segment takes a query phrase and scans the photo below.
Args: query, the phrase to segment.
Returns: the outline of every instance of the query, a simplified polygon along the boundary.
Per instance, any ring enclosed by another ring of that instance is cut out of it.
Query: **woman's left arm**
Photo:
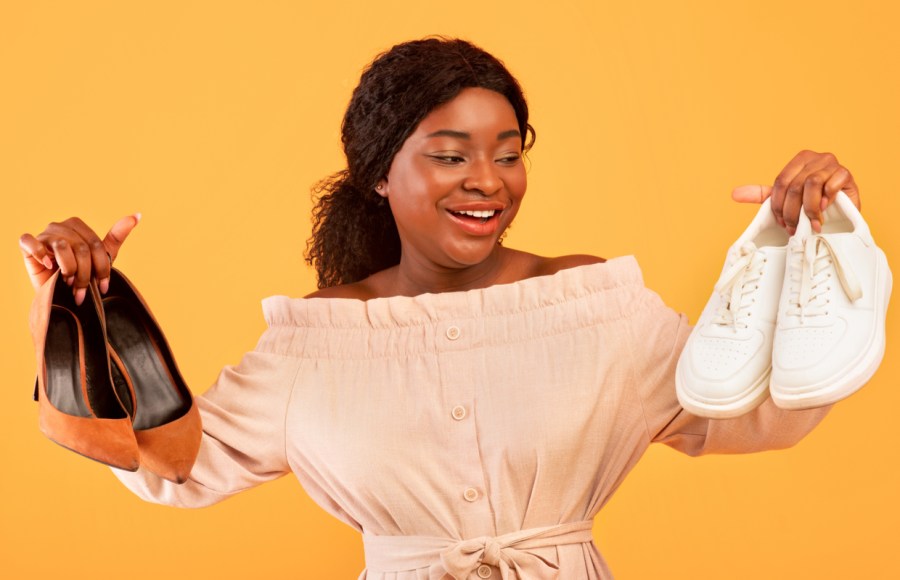
[[[839,191],[843,191],[859,210],[861,205],[858,187],[850,171],[839,163],[835,155],[831,153],[820,153],[808,150],[804,150],[795,155],[774,180],[773,185],[748,185],[735,188],[732,194],[733,200],[746,203],[761,203],[771,196],[771,205],[776,221],[793,235],[799,221],[800,212],[804,211],[810,220],[814,231],[821,232],[822,213],[834,200]]]
[[[683,410],[672,395],[675,369],[678,358],[691,329],[685,318],[670,310],[654,294],[644,311],[648,316],[640,333],[641,343],[658,345],[645,352],[646,367],[640,387],[646,419],[652,440],[663,443],[690,455],[713,453],[742,453],[790,447],[802,439],[824,418],[832,406],[800,411],[789,411],[777,408],[769,398],[751,412],[733,419],[715,420],[694,416]],[[859,209],[860,205],[859,190],[849,170],[840,164],[834,154],[800,151],[780,172],[772,185],[753,185],[737,187],[731,195],[738,202],[761,203],[770,196],[775,219],[793,235],[803,210],[808,216],[815,231],[821,231],[822,213],[834,200],[839,191],[843,191]],[[675,345],[671,352],[659,347],[665,345]]]

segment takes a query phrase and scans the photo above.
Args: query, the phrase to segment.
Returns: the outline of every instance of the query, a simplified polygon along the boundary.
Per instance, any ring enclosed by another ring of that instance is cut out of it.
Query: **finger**
[[[92,258],[89,244],[79,237],[71,246],[77,264],[76,268],[73,288],[76,304],[80,305],[84,299],[92,276]]]
[[[840,166],[830,177],[824,186],[822,201],[820,207],[820,211],[824,211],[835,199],[839,191],[843,191],[859,210],[860,204],[858,191],[854,180],[851,174],[847,168]]]
[[[804,210],[806,195],[812,195],[817,205],[821,197],[821,189],[827,179],[823,179],[823,175],[830,175],[836,166],[832,154],[821,154],[808,152],[811,156],[801,170],[794,178],[786,190],[784,203],[782,208],[783,218],[790,234],[793,234],[799,222],[800,212]],[[807,216],[820,222],[819,214],[814,211],[811,215],[807,211]]]
[[[38,235],[38,240],[50,249],[59,268],[62,276],[68,285],[72,286],[74,282],[77,269],[77,262],[73,251],[71,245],[67,239],[60,237],[54,237],[50,239],[45,238],[46,232]]]
[[[141,217],[140,212],[133,215],[124,217],[115,223],[106,235],[103,241],[106,251],[109,255],[110,262],[115,260],[122,245],[127,237],[140,221]]]
[[[803,195],[805,179],[805,174],[796,175],[792,182],[786,188],[783,197],[783,201],[781,209],[781,216],[785,226],[790,234],[793,235],[799,223],[799,217],[803,202]]]
[[[42,268],[48,270],[53,270],[55,266],[52,258],[46,247],[31,234],[26,233],[21,236],[19,240],[19,246],[27,263],[32,263],[37,268]],[[30,269],[30,273],[37,274],[41,270],[33,271]]]
[[[803,209],[810,221],[812,229],[817,233],[821,233],[822,218],[821,213],[823,199],[826,199],[824,193],[825,185],[831,177],[834,171],[834,167],[830,166],[813,172],[807,175],[804,181],[803,188],[802,203]]]
[[[90,259],[87,274],[89,279],[92,276],[96,278],[102,292],[105,293],[108,287],[111,263],[104,244],[94,231],[81,220],[77,218],[73,218],[63,223],[73,228],[71,229],[80,236],[82,243],[77,246],[78,251],[84,252],[84,245],[86,245]],[[81,262],[78,269],[81,270]]]
[[[732,199],[737,202],[744,203],[753,203],[760,204],[770,197],[773,187],[765,185],[747,185],[736,187],[732,192]]]
[[[817,209],[821,203],[821,197],[824,184],[836,168],[839,167],[834,156],[828,152],[824,154],[816,154],[810,159],[788,187],[783,208],[783,217],[792,235],[799,222],[800,212],[806,210],[806,196],[812,196],[812,203],[809,207],[813,209],[812,213],[805,211],[811,222],[814,218],[819,226],[821,222],[821,217]]]
[[[775,179],[773,186],[771,197],[772,201],[771,206],[776,219],[780,225],[787,227],[788,225],[785,220],[784,215],[784,207],[788,196],[789,190],[796,178],[803,170],[806,165],[809,158],[810,152],[806,151],[802,151],[795,156],[784,168]],[[802,190],[797,191],[795,186],[794,195],[799,196],[802,192]],[[793,225],[796,227],[796,220]]]

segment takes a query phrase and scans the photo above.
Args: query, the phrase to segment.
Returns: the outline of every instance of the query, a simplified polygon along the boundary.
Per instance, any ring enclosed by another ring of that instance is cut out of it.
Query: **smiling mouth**
[[[450,210],[450,213],[456,216],[466,219],[478,220],[482,224],[486,223],[496,215],[500,215],[501,211],[495,210],[477,210],[455,211]]]

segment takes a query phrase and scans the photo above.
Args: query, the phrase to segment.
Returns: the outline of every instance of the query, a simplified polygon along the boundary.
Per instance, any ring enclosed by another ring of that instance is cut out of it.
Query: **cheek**
[[[524,166],[518,169],[506,179],[506,185],[511,197],[519,201],[524,197],[527,187],[527,176]]]
[[[408,163],[393,169],[388,176],[388,197],[395,197],[399,201],[414,203],[427,203],[429,199],[444,195],[447,189],[454,186],[453,176],[432,169],[428,167],[413,163]]]

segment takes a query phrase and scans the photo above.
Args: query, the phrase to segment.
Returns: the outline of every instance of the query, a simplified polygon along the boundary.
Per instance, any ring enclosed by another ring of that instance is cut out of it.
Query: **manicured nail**
[[[66,281],[67,285],[72,286],[75,278],[74,275],[67,278],[66,277]]]
[[[86,288],[79,288],[75,294],[75,299],[76,305],[81,305],[86,297]]]
[[[109,286],[110,278],[106,277],[108,278],[104,278],[99,281],[99,288],[102,294],[106,294],[108,290]]]
[[[42,264],[48,269],[53,269],[54,265],[53,266],[53,262],[49,256],[44,256],[42,260]]]
[[[138,213],[133,214],[137,222],[140,222],[142,218],[142,216],[141,212],[136,212]]]

